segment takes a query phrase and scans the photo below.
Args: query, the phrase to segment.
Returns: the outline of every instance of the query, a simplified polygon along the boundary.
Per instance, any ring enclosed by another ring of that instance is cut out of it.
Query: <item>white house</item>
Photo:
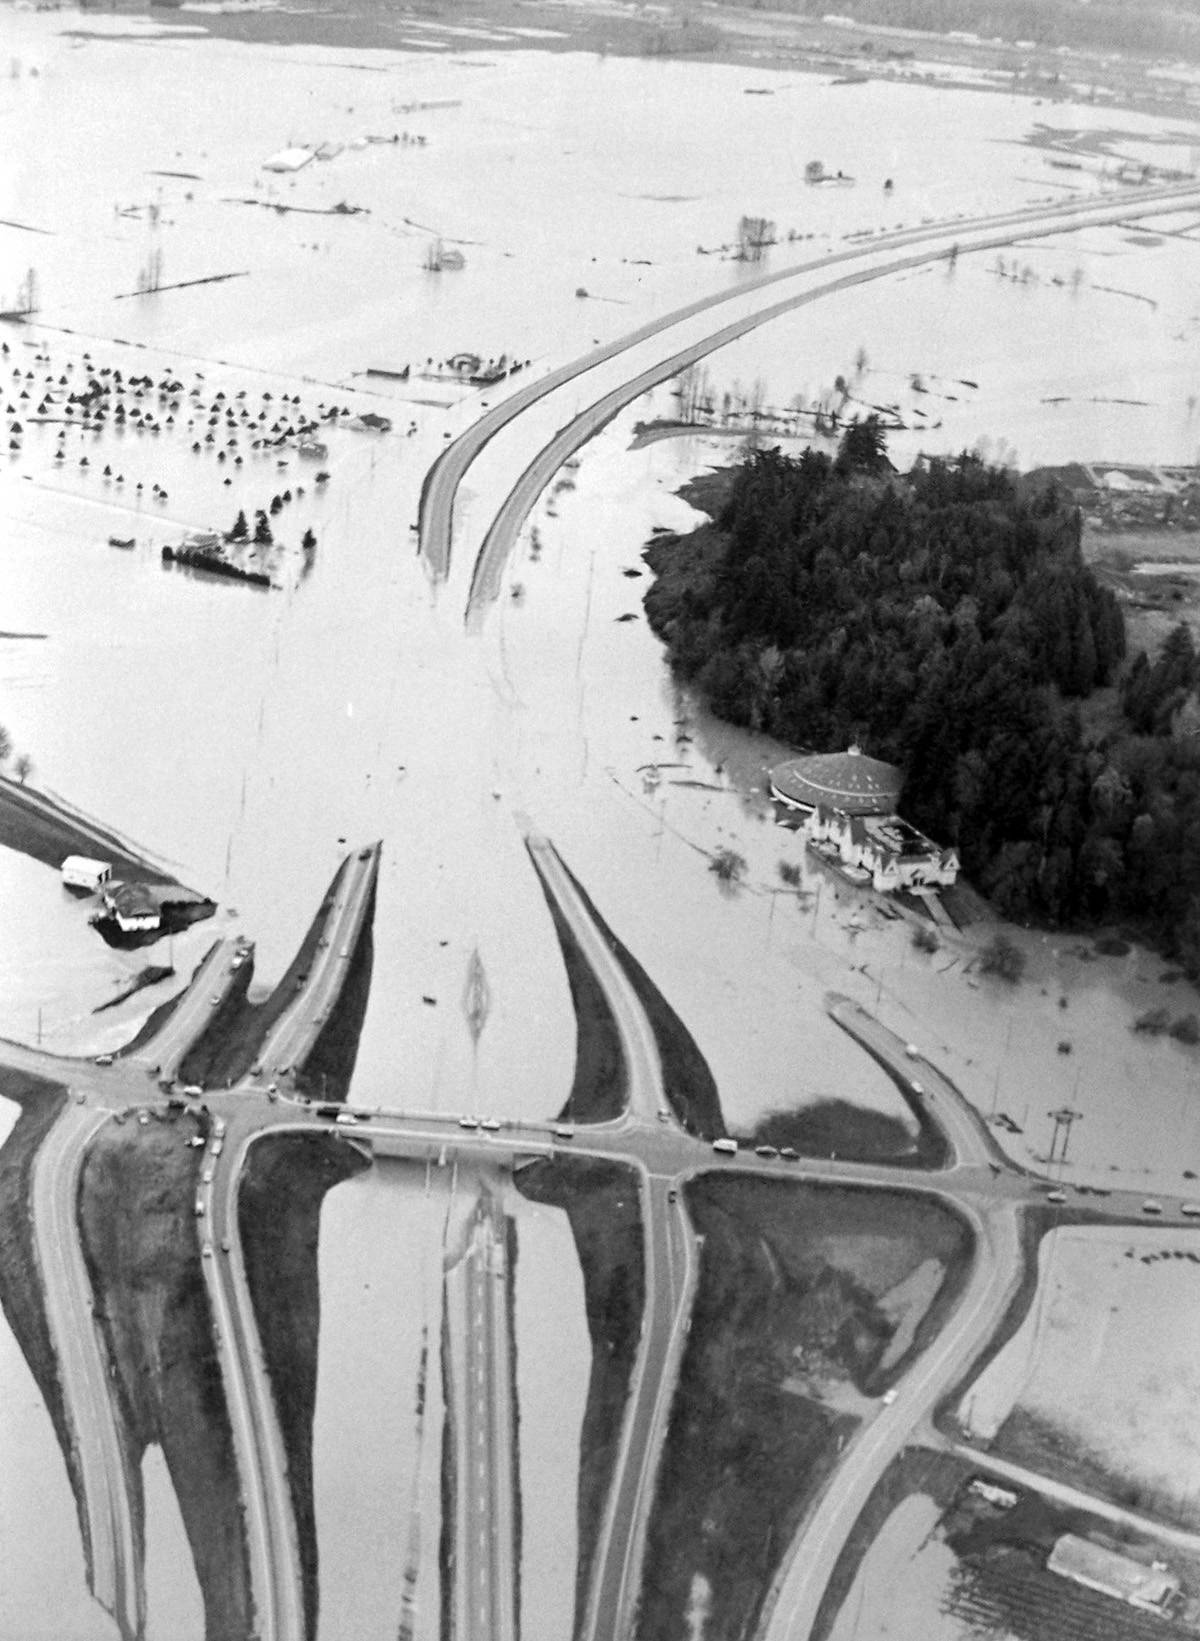
[[[158,929],[161,924],[161,912],[158,901],[151,890],[142,884],[121,882],[106,888],[103,897],[105,910],[123,933],[127,933]]]
[[[63,861],[61,867],[61,880],[64,887],[90,892],[94,892],[109,880],[112,868],[110,862],[80,855],[69,855]]]
[[[960,866],[955,849],[943,849],[897,815],[853,815],[819,805],[809,813],[804,826],[806,840],[820,854],[834,854],[843,866],[853,867],[869,873],[873,887],[879,891],[953,885]]]

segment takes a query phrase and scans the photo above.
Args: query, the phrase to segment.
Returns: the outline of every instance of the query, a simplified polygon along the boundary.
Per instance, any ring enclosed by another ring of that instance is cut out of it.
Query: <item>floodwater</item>
[[[1126,1229],[1054,1229],[1040,1243],[1038,1297],[1022,1324],[963,1397],[960,1414],[971,1434],[1019,1463],[1025,1456],[1018,1442],[1002,1434],[1006,1418],[1019,1407],[1058,1431],[1069,1448],[1092,1455],[1112,1476],[1115,1490],[1137,1485],[1157,1507],[1186,1522],[1194,1519],[1200,1452],[1194,1416],[1200,1378],[1196,1365],[1200,1341],[1200,1249],[1193,1234],[1145,1226]]]
[[[576,1555],[574,1511],[579,1443],[590,1360],[579,1267],[565,1213],[525,1201],[492,1170],[484,1177],[456,1168],[385,1162],[331,1192],[323,1206],[320,1237],[321,1323],[314,1471],[320,1567],[320,1635],[391,1641],[409,1592],[415,1641],[437,1641],[440,1631],[438,1540],[440,1473],[445,1416],[441,1358],[444,1260],[455,1252],[482,1188],[499,1193],[517,1228],[514,1317],[522,1531],[520,1575],[525,1635],[568,1635],[572,1622]]]
[[[830,1641],[884,1641],[890,1637],[927,1637],[929,1641],[972,1641],[975,1630],[943,1609],[956,1559],[953,1552],[935,1533],[940,1507],[928,1497],[919,1493],[908,1496],[893,1512],[867,1550],[849,1592],[830,1630]],[[1002,1635],[989,1630],[989,1641],[1006,1641]]]
[[[1038,1111],[1075,1097],[1087,1112],[1074,1162],[1147,1180],[1179,1173],[1176,1121],[1200,1122],[1193,1051],[1130,1036],[1132,1014],[1165,995],[1145,954],[1102,965],[1038,940],[1019,1000],[975,980],[963,942],[923,958],[870,899],[827,881],[772,819],[763,776],[781,749],[716,725],[675,689],[640,615],[640,545],[655,524],[681,528],[694,516],[671,492],[699,467],[732,458],[731,443],[680,441],[628,453],[634,420],[672,410],[666,389],[629,411],[589,447],[570,489],[537,507],[538,555],[527,532],[480,635],[464,633],[462,593],[472,542],[564,399],[498,437],[468,477],[450,582],[430,584],[409,531],[427,464],[491,396],[419,376],[458,349],[554,364],[745,272],[714,254],[749,211],[806,237],[772,252],[772,266],[841,247],[846,234],[1061,197],[1054,173],[1024,140],[1042,115],[1076,127],[1114,123],[1106,112],[894,83],[841,87],[757,69],[516,52],[486,64],[445,55],[248,46],[118,19],[9,12],[0,108],[10,165],[1,184],[0,233],[0,295],[36,267],[44,310],[27,338],[6,327],[0,402],[22,420],[70,365],[164,375],[261,407],[283,394],[390,414],[392,434],[330,433],[328,487],[247,447],[241,468],[190,449],[200,428],[85,435],[27,424],[19,451],[0,454],[4,629],[48,633],[45,642],[0,640],[0,717],[43,781],[165,858],[257,940],[260,979],[281,973],[345,848],[382,837],[374,975],[352,1095],[361,1103],[536,1118],[559,1109],[573,1073],[574,1025],[553,926],[521,841],[518,813],[552,836],[600,909],[696,1035],[736,1127],[779,1105],[836,1095],[904,1115],[891,1085],[823,1012],[828,989],[846,990],[936,1057],[982,1107],[1028,1105],[1025,1144],[1036,1148]],[[971,264],[875,283],[789,318],[710,366],[717,379],[762,377],[781,402],[829,384],[866,347],[864,394],[892,400],[925,372],[950,440],[1001,439],[1027,462],[1075,457],[1185,459],[1197,327],[1171,294],[1194,252],[1181,240],[1138,245],[1112,232],[1020,251],[1040,278],[1018,286]],[[423,1318],[437,1316],[446,1186],[390,1164],[331,1193],[322,1218],[322,1332],[315,1460],[325,1633],[394,1634],[404,1546],[419,1519],[421,1567],[435,1567],[440,1375],[428,1375],[427,1438],[418,1449],[414,1414]],[[528,1613],[570,1614],[575,1461],[588,1349],[578,1279],[561,1216],[520,1205],[517,1310]],[[33,1040],[39,1002],[56,1047],[105,1047],[161,994],[93,1020],[127,964],[90,937],[47,869],[2,862],[0,1032]],[[162,569],[161,545],[303,487],[275,521],[278,586],[267,593]],[[39,1546],[78,1536],[55,1458],[33,1465],[18,1527]],[[284,144],[395,133],[428,141],[352,147],[289,178],[260,168]],[[1123,114],[1115,153],[1175,164],[1193,138],[1154,146],[1155,121]],[[463,983],[477,950],[493,1002],[477,1044],[464,1020]],[[156,248],[166,285],[225,273],[238,277],[125,300]],[[463,249],[465,269],[433,276],[421,264],[434,232]],[[859,178],[854,188],[808,189],[802,167],[814,156]],[[743,886],[724,893],[707,866],[717,846],[746,858]],[[217,928],[208,923],[178,942],[175,965],[186,974]],[[31,1441],[36,1420],[2,1420],[4,1442]],[[1052,283],[1078,257],[1088,276],[1077,292]],[[320,542],[307,576],[296,549],[309,526]],[[801,867],[801,895],[781,883],[780,861]],[[977,380],[970,399],[948,400],[946,381]],[[412,364],[405,385],[364,373]],[[426,1574],[421,1623],[437,1613]],[[401,113],[423,99],[457,106]]]

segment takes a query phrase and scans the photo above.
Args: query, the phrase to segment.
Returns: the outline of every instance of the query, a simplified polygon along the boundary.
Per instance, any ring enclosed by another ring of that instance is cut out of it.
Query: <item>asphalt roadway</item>
[[[114,1411],[107,1353],[98,1334],[76,1216],[83,1158],[88,1144],[111,1113],[68,1102],[37,1152],[32,1173],[31,1206],[35,1252],[44,1295],[49,1333],[56,1356],[80,1492],[79,1508],[85,1531],[90,1587],[97,1601],[113,1616],[124,1641],[135,1641],[142,1634],[145,1617],[145,1592],[130,1500],[124,1450]]]
[[[578,941],[612,1009],[629,1069],[630,1106],[620,1120],[603,1124],[509,1123],[483,1130],[477,1118],[346,1107],[340,1124],[319,1105],[277,1092],[268,1063],[236,1088],[204,1095],[213,1125],[199,1190],[202,1267],[210,1294],[242,1488],[258,1641],[303,1641],[306,1619],[286,1460],[245,1273],[238,1228],[237,1192],[251,1144],[286,1132],[334,1134],[363,1153],[431,1160],[456,1157],[509,1170],[532,1158],[577,1155],[621,1163],[638,1178],[645,1240],[646,1298],[642,1331],[585,1611],[585,1641],[627,1641],[633,1630],[643,1548],[661,1448],[686,1337],[698,1263],[682,1186],[709,1170],[861,1189],[914,1192],[951,1205],[974,1229],[978,1252],[964,1292],[946,1327],[900,1382],[896,1399],[853,1437],[792,1546],[769,1604],[770,1641],[806,1641],[832,1569],[873,1486],[951,1386],[961,1381],[1001,1321],[1022,1276],[1021,1219],[1055,1184],[1015,1169],[997,1152],[981,1119],[923,1057],[844,997],[830,996],[829,1011],[899,1078],[921,1083],[926,1111],[950,1141],[949,1165],[938,1171],[821,1158],[717,1152],[659,1114],[664,1110],[659,1045],[629,981],[547,838],[530,834],[530,855]],[[45,1056],[13,1045],[0,1059],[68,1084],[87,1105],[69,1104],[46,1139],[34,1171],[34,1228],[47,1305],[79,1461],[95,1591],[129,1636],[140,1626],[140,1571],[133,1553],[122,1457],[103,1351],[93,1325],[75,1215],[78,1172],[86,1142],[113,1110],[164,1103],[151,1073],[124,1060],[106,1066]],[[308,980],[271,1035],[277,1051],[292,1067],[313,1045],[347,971],[346,951],[360,935],[380,859],[377,845],[354,856],[335,893]],[[1073,1217],[1096,1224],[1145,1225],[1147,1211],[1137,1193],[1114,1191],[1102,1200],[1071,1193]],[[508,1372],[492,1315],[492,1346],[477,1363],[494,1378]],[[1196,1228],[1177,1202],[1163,1203],[1154,1224]],[[494,1560],[502,1549],[502,1534],[490,1542]],[[202,962],[196,981],[211,982]]]
[[[486,413],[443,451],[425,479],[419,517],[419,546],[436,577],[446,576],[451,561],[454,504],[458,488],[474,459],[501,430],[542,399],[646,343],[654,342],[654,358],[628,370],[616,388],[597,394],[589,408],[569,421],[523,472],[487,531],[472,577],[469,612],[495,596],[501,568],[522,521],[561,464],[627,404],[712,351],[793,308],[834,292],[959,252],[974,252],[1009,245],[1015,241],[1186,209],[1200,202],[1200,189],[1193,183],[1160,189],[1129,190],[1117,200],[1058,202],[983,218],[954,220],[865,239],[851,247],[720,290],[654,320],[518,389]],[[746,303],[752,310],[735,321],[690,334],[689,322],[729,303]],[[767,301],[775,285],[800,279],[809,280],[808,288],[783,300]],[[829,279],[813,279],[827,270],[853,265],[854,271]]]

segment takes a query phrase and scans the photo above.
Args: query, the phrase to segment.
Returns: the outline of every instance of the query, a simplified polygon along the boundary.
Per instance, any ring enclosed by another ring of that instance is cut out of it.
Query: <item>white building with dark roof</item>
[[[1162,1615],[1168,1612],[1180,1594],[1181,1580],[1160,1563],[1150,1565],[1077,1535],[1064,1534],[1056,1541],[1047,1563],[1049,1570],[1085,1587],[1113,1597],[1137,1608]]]

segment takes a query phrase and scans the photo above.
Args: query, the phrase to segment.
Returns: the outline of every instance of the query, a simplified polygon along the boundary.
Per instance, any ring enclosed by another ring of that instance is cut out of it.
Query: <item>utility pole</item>
[[[1081,1118],[1083,1113],[1071,1107],[1064,1106],[1046,1113],[1053,1121],[1054,1125],[1048,1161],[1052,1164],[1057,1160],[1062,1164],[1066,1163],[1071,1128],[1073,1123]],[[1057,1155],[1060,1134],[1062,1138],[1061,1153]]]

